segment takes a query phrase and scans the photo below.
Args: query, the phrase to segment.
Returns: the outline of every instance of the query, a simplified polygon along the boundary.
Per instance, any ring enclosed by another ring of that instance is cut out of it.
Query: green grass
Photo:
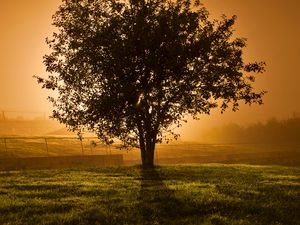
[[[217,225],[226,224],[268,224],[288,224],[295,225],[300,224],[300,167],[231,165],[215,164],[204,165],[164,166],[151,171],[142,171],[137,166],[96,169],[83,169],[20,171],[0,172],[0,224],[102,224],[112,225],[129,224],[179,224],[213,224]]]

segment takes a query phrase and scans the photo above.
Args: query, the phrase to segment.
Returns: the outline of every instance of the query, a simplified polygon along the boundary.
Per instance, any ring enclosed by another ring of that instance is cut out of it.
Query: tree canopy
[[[48,97],[54,106],[53,116],[73,130],[86,130],[96,133],[101,140],[110,144],[116,139],[121,139],[123,148],[136,147],[141,149],[142,162],[145,167],[152,167],[155,144],[172,135],[177,137],[172,128],[181,124],[187,114],[197,118],[202,113],[209,114],[212,108],[220,107],[224,111],[228,106],[237,111],[240,100],[247,104],[256,103],[261,104],[264,91],[258,92],[253,91],[254,74],[264,72],[264,62],[245,63],[242,56],[247,41],[243,38],[233,38],[233,26],[237,17],[226,18],[225,16],[220,20],[209,20],[209,13],[200,3],[187,0],[170,1],[166,0],[105,0],[64,0],[53,18],[53,24],[58,30],[47,42],[52,52],[44,57],[44,63],[49,74],[47,79],[37,77],[38,81],[45,88],[57,90],[58,98]]]

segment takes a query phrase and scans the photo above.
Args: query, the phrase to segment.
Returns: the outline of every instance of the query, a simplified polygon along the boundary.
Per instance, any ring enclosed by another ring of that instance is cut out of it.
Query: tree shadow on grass
[[[164,181],[166,181],[163,175],[159,169],[149,169],[147,170],[141,170],[141,188],[138,199],[139,201],[138,205],[137,205],[140,217],[141,224],[182,224],[182,219],[186,217],[192,216],[198,213],[197,208],[175,197],[175,190],[168,188]]]

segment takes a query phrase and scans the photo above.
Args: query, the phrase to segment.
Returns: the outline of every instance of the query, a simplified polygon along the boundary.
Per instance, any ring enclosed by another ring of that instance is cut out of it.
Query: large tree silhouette
[[[234,24],[236,17],[228,18],[224,17],[219,21],[209,21],[207,10],[198,3],[193,4],[188,0],[131,0],[127,1],[117,0],[63,0],[62,4],[53,17],[53,24],[58,30],[48,42],[52,52],[44,57],[44,64],[50,74],[47,79],[36,77],[44,88],[57,90],[58,98],[49,97],[54,106],[53,116],[73,130],[85,129],[96,133],[100,139],[107,143],[111,143],[116,139],[121,139],[123,148],[138,147],[141,151],[142,163],[144,167],[153,167],[155,144],[171,136],[177,137],[172,128],[181,124],[187,114],[196,118],[203,113],[208,114],[212,108],[220,107],[223,111],[229,106],[236,111],[239,101],[243,100],[246,104],[257,103],[261,104],[263,92],[253,92],[254,74],[264,72],[264,62],[244,63],[241,52],[246,45],[245,39],[232,37]]]

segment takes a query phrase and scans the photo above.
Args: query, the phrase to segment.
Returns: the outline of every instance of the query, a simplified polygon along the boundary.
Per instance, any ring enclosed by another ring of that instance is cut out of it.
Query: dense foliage
[[[254,78],[253,74],[264,72],[264,62],[244,63],[241,52],[246,45],[245,38],[232,39],[232,30],[236,17],[224,18],[220,21],[209,21],[207,10],[198,3],[193,4],[188,0],[177,0],[176,2],[164,0],[123,1],[119,0],[64,0],[59,9],[53,17],[55,26],[59,29],[48,42],[52,52],[44,57],[44,63],[50,75],[47,79],[37,78],[44,88],[58,90],[58,98],[50,98],[54,106],[53,117],[74,130],[86,129],[96,133],[101,140],[110,143],[116,138],[122,141],[124,148],[140,147],[143,165],[153,167],[153,156],[156,143],[171,136],[178,137],[172,130],[184,121],[184,116],[189,114],[196,118],[202,113],[207,113],[219,105],[223,111],[230,105],[236,111],[240,99],[248,103],[262,103],[263,92],[254,93],[252,85]]]

